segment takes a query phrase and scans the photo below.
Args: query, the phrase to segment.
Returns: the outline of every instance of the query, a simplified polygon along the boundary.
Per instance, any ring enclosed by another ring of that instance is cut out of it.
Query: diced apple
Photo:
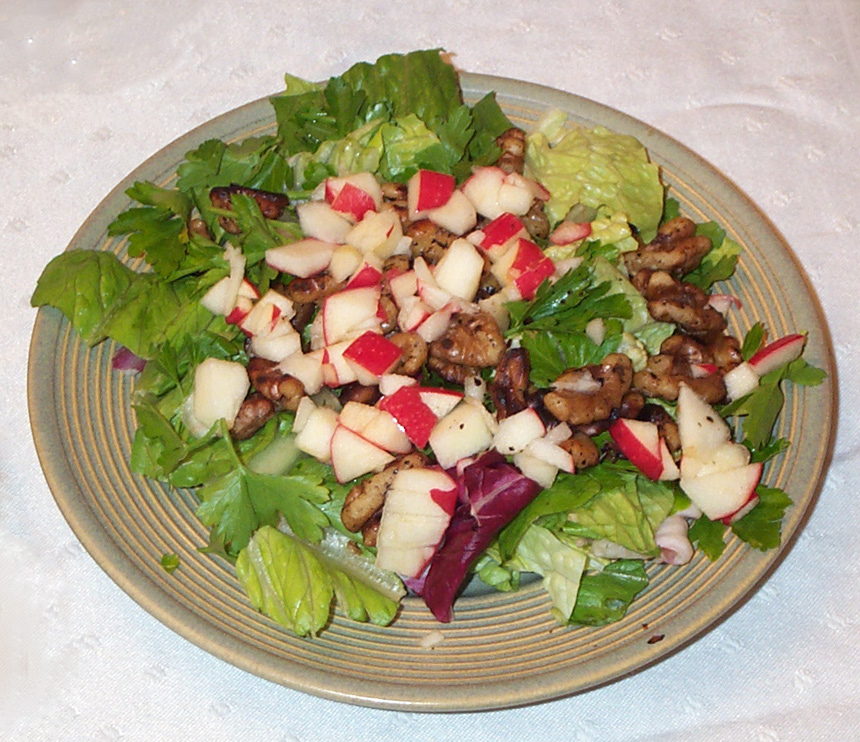
[[[544,438],[537,438],[529,443],[524,449],[524,453],[546,463],[550,464],[560,470],[570,473],[575,473],[575,464],[572,455],[558,445]]]
[[[251,311],[254,303],[252,299],[245,296],[237,296],[235,304],[231,311],[225,317],[225,321],[229,324],[239,325],[242,321]]]
[[[398,471],[387,491],[378,532],[376,566],[382,569],[390,570],[409,578],[416,577],[422,573],[442,539],[451,519],[456,503],[458,489],[456,483],[446,474],[438,469],[418,468]]]
[[[328,266],[328,272],[336,283],[342,283],[355,274],[362,264],[363,258],[362,252],[357,248],[349,244],[345,244],[336,247],[332,252],[331,259]]]
[[[790,363],[798,358],[802,353],[806,340],[806,336],[802,334],[792,334],[779,339],[758,350],[749,360],[749,364],[759,376],[763,376]]]
[[[256,286],[246,279],[243,279],[240,285],[238,293],[238,297],[244,297],[255,301],[260,298],[260,293]]]
[[[397,423],[390,413],[378,408],[356,402],[350,401],[343,408],[339,414],[338,419],[339,424],[348,428],[373,444],[389,452],[405,454],[412,450],[412,445],[405,433],[399,428]]]
[[[307,238],[296,242],[266,250],[265,257],[266,263],[277,270],[300,277],[309,277],[322,272],[329,266],[336,244],[311,238]]]
[[[759,386],[760,378],[754,367],[748,362],[742,362],[724,375],[724,381],[726,388],[728,400],[736,400],[752,392]]]
[[[224,315],[228,315],[236,303],[237,294],[233,294],[233,285],[228,275],[213,284],[200,300],[200,304],[214,314]]]
[[[476,406],[462,402],[434,426],[429,438],[429,443],[439,464],[446,469],[451,468],[461,459],[488,450],[493,444],[493,433],[488,426],[485,417]]]
[[[506,177],[500,188],[498,194],[498,208],[503,212],[509,212],[518,215],[523,215],[527,213],[534,199],[534,197],[530,189],[520,182],[509,180],[509,176]]]
[[[716,449],[730,440],[731,432],[727,424],[714,409],[685,384],[681,384],[677,404],[677,420],[683,456],[704,460],[712,456]]]
[[[733,308],[742,309],[742,302],[736,297],[732,295],[722,294],[711,294],[708,300],[708,304],[713,308],[725,316]]]
[[[303,354],[297,352],[283,359],[279,364],[279,369],[285,373],[296,378],[303,384],[306,394],[316,394],[323,387],[322,352]]]
[[[690,374],[692,378],[704,378],[712,375],[718,371],[719,369],[715,363],[702,362],[700,363],[690,363]]]
[[[665,439],[661,436],[660,443],[660,453],[663,466],[663,469],[659,477],[660,481],[674,481],[680,479],[680,470],[667,446]]]
[[[321,201],[310,201],[296,205],[296,210],[302,230],[307,237],[334,244],[343,244],[352,227],[352,223],[342,215],[334,210],[328,203]]]
[[[654,481],[660,479],[664,466],[660,444],[659,430],[656,424],[650,422],[620,418],[610,425],[609,432],[618,448],[625,456],[633,464],[646,476]]]
[[[324,299],[321,311],[322,317],[322,328],[326,344],[330,345],[340,341],[359,328],[366,329],[365,325],[374,320],[377,327],[379,323],[377,315],[378,306],[381,292],[379,286],[374,286],[341,291],[330,295]]]
[[[417,386],[418,382],[415,378],[401,374],[389,373],[380,376],[379,385],[379,391],[384,396],[391,396],[403,386]]]
[[[389,412],[402,428],[412,443],[421,449],[426,446],[438,419],[431,409],[421,398],[418,388],[414,386],[403,386],[389,396],[384,396],[378,403],[379,408]]]
[[[453,302],[449,302],[445,306],[426,317],[414,330],[425,342],[430,343],[442,336],[447,329],[455,309]]]
[[[195,367],[191,409],[194,419],[199,422],[204,430],[208,430],[214,423],[221,419],[225,420],[228,428],[232,428],[239,410],[250,388],[250,384],[245,367],[240,363],[214,358],[207,358]]]
[[[375,255],[371,253],[364,256],[361,262],[347,283],[344,289],[363,288],[375,286],[381,284],[383,276],[382,271],[382,261]]]
[[[500,207],[499,196],[504,180],[505,173],[499,167],[481,167],[474,170],[473,174],[462,184],[461,189],[474,206],[478,214],[492,220],[509,210]]]
[[[496,450],[505,455],[510,455],[521,452],[534,440],[543,436],[546,431],[545,425],[535,410],[531,408],[526,409],[504,418],[498,422],[498,429],[494,437],[493,444]]]
[[[756,462],[743,466],[689,478],[681,477],[680,487],[710,520],[719,520],[731,517],[748,503],[760,480],[762,469],[762,462]]]
[[[343,188],[347,183],[364,191],[370,196],[376,209],[380,208],[383,198],[381,187],[372,172],[363,172],[353,173],[339,177],[330,177],[324,182],[323,196],[326,201],[331,204],[336,200]]]
[[[296,437],[295,443],[298,449],[324,463],[329,463],[331,459],[331,444],[334,433],[337,427],[337,412],[327,407],[315,407],[308,415],[303,427]]]
[[[292,327],[287,320],[283,320],[278,328],[272,332],[252,336],[249,346],[252,354],[274,362],[280,362],[293,355],[301,352],[301,337]]]
[[[395,459],[391,454],[366,440],[356,433],[341,425],[337,425],[331,439],[331,463],[338,482],[342,483],[350,481],[364,474],[379,471]]]
[[[513,459],[514,465],[521,471],[523,475],[539,484],[546,489],[552,486],[557,475],[558,469],[557,467],[545,461],[539,459],[525,452],[514,454]]]
[[[358,381],[358,377],[352,365],[345,359],[344,354],[352,342],[352,338],[326,346],[323,356],[324,362],[323,366],[324,382],[326,386],[331,387],[341,386]]]
[[[473,301],[478,289],[484,265],[484,259],[478,251],[467,239],[457,239],[452,242],[435,268],[433,275],[437,284],[444,290],[453,295],[468,301]]]
[[[585,222],[574,222],[566,220],[558,224],[549,237],[549,241],[553,244],[558,245],[567,245],[584,239],[590,236],[592,231],[591,223]]]
[[[388,372],[396,366],[402,356],[403,349],[380,334],[371,331],[367,331],[354,340],[343,353],[344,358],[353,368],[360,383],[367,385],[378,383],[379,377]]]
[[[750,462],[750,450],[740,443],[727,442],[714,450],[708,458],[700,459],[686,455],[682,458],[680,471],[682,476],[687,479],[693,477],[706,475],[717,472],[744,466]]]
[[[418,291],[418,284],[416,275],[413,269],[387,278],[392,296],[398,307],[402,306],[403,300],[416,295]]]
[[[373,213],[369,213],[347,234],[345,239],[347,243],[357,248],[363,253],[373,253],[383,260],[394,254],[403,236],[400,218],[394,210]]]
[[[427,219],[455,235],[462,235],[475,227],[477,220],[476,210],[469,199],[460,191],[454,191],[448,201],[443,205],[427,212]]]
[[[595,317],[586,324],[585,331],[586,336],[594,343],[599,346],[603,343],[606,335],[606,326],[604,320],[599,317]]]
[[[437,418],[441,418],[445,416],[454,409],[464,397],[463,393],[453,390],[430,387],[418,387],[418,392],[421,399],[432,411]]]
[[[523,298],[528,300],[532,299],[541,283],[555,274],[555,265],[534,242],[522,238],[517,242],[516,252],[507,275],[509,283],[514,283]]]
[[[280,324],[282,320],[290,320],[295,314],[291,300],[271,288],[267,293],[256,302],[249,313],[238,323],[240,328],[247,334],[253,336],[271,334]]]
[[[469,241],[481,248],[492,260],[496,260],[512,245],[513,241],[521,237],[528,238],[528,232],[519,217],[507,212],[498,216],[478,231],[474,232],[468,236]]]
[[[398,314],[397,324],[402,331],[409,332],[415,331],[433,312],[431,308],[417,296],[411,296],[403,299]]]
[[[360,222],[367,212],[375,212],[377,208],[374,198],[366,191],[347,180],[331,202],[332,210],[344,216],[354,223]]]
[[[421,169],[410,178],[407,184],[407,207],[410,220],[422,219],[430,210],[437,209],[447,204],[455,191],[456,182],[454,176],[429,170]]]
[[[303,396],[300,400],[295,413],[292,429],[294,433],[299,433],[305,426],[312,412],[316,409],[316,405],[309,396]]]
[[[745,504],[735,512],[730,515],[723,518],[722,521],[724,525],[729,526],[742,518],[758,505],[760,499],[756,491],[754,489]]]

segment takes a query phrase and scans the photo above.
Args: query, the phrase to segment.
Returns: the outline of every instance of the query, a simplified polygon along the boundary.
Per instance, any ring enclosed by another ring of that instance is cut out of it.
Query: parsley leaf
[[[755,489],[760,499],[757,505],[747,514],[731,525],[733,532],[752,547],[762,551],[778,547],[780,543],[781,524],[785,511],[792,503],[790,497],[781,489],[760,485]]]

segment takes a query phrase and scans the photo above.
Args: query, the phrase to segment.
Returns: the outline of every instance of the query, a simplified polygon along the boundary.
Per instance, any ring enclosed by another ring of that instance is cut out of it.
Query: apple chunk
[[[394,460],[392,454],[377,446],[342,425],[338,425],[331,439],[331,463],[338,482],[343,483],[354,479],[369,472],[379,471]]]
[[[376,565],[407,577],[417,577],[424,569],[440,543],[449,524],[455,508],[458,488],[454,480],[441,470],[434,468],[401,469],[395,476],[386,494],[378,533]]]
[[[620,451],[646,476],[653,480],[661,480],[678,479],[679,470],[670,456],[656,424],[650,422],[620,418],[611,424],[609,432]]]
[[[702,460],[708,459],[721,446],[730,440],[731,432],[727,424],[714,409],[685,384],[680,385],[677,408],[677,421],[683,455]]]
[[[352,342],[346,349],[343,354],[344,359],[353,367],[359,382],[365,385],[370,385],[378,383],[379,377],[388,372],[396,366],[402,355],[402,349],[390,340],[379,334],[372,331],[366,331]]]
[[[806,336],[802,334],[792,334],[781,338],[760,349],[749,359],[749,363],[759,376],[763,376],[770,372],[782,367],[795,360],[801,355],[806,341]]]
[[[213,358],[207,358],[195,367],[192,398],[191,412],[195,421],[199,423],[204,432],[220,419],[225,419],[228,429],[232,427],[242,403],[250,387],[250,383],[245,367],[240,363]]]
[[[428,211],[444,206],[449,200],[454,192],[456,183],[455,178],[451,175],[424,169],[421,169],[410,178],[407,184],[407,203],[409,218],[414,221],[426,215]]]
[[[680,479],[680,487],[710,520],[719,520],[731,517],[747,505],[755,493],[755,489],[760,480],[762,471],[762,462],[755,462],[743,466],[694,477]]]
[[[493,445],[493,432],[489,428],[484,412],[478,406],[462,402],[437,423],[430,435],[429,442],[439,464],[445,469],[449,469],[462,459],[487,450]]]

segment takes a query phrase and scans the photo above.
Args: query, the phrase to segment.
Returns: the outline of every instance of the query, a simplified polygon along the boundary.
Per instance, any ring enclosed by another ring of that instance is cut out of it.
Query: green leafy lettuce
[[[663,213],[663,187],[660,182],[658,166],[649,162],[645,148],[634,137],[611,132],[603,127],[591,129],[565,127],[566,115],[556,110],[545,117],[527,138],[528,175],[540,181],[552,193],[545,210],[552,223],[560,222],[575,205],[580,204],[597,209],[605,208],[610,212],[624,212],[646,241],[653,237]]]

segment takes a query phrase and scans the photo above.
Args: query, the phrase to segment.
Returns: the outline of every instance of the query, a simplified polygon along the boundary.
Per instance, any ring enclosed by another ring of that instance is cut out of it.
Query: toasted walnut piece
[[[379,387],[374,385],[363,385],[358,382],[353,383],[342,386],[339,397],[341,404],[345,404],[350,401],[372,406],[380,397]]]
[[[251,437],[267,423],[276,413],[275,404],[258,392],[253,392],[242,403],[230,432],[232,437],[236,440],[245,440]]]
[[[248,377],[255,390],[275,404],[276,409],[281,410],[295,411],[305,391],[302,382],[280,370],[277,363],[258,357],[252,357],[249,361],[247,368]]]
[[[479,312],[472,314],[462,312],[455,315],[443,335],[432,342],[429,349],[431,359],[447,363],[466,366],[473,368],[485,368],[495,366],[501,359],[505,346],[504,340],[495,320],[487,312]]]
[[[526,136],[524,130],[517,127],[511,127],[496,138],[496,144],[501,148],[501,153],[497,163],[498,167],[507,173],[523,173],[524,167]]]
[[[499,419],[508,417],[529,407],[529,401],[527,397],[531,367],[528,352],[523,348],[514,348],[506,350],[497,366],[493,381],[490,386],[490,395]]]
[[[644,406],[637,419],[656,424],[661,434],[665,441],[670,452],[674,454],[679,451],[681,447],[679,433],[677,424],[665,408],[657,404],[649,403]]]
[[[674,358],[666,354],[659,354],[649,358],[644,369],[635,374],[633,380],[633,388],[648,397],[656,397],[669,401],[677,400],[681,381],[686,384],[710,404],[717,404],[725,399],[726,389],[722,373],[715,373],[698,378],[689,375],[689,367],[677,366]]]
[[[284,295],[295,304],[313,304],[338,291],[342,286],[344,282],[337,282],[329,273],[323,273],[305,278],[294,278],[283,290]]]
[[[600,453],[598,447],[590,437],[580,432],[575,432],[571,437],[559,444],[561,448],[569,452],[573,458],[576,472],[595,465],[599,462]]]
[[[430,265],[435,265],[444,255],[448,247],[458,236],[437,225],[428,219],[420,219],[409,224],[403,233],[412,240],[411,253],[413,258],[422,257]]]
[[[212,205],[220,209],[232,210],[232,196],[237,193],[253,198],[257,203],[264,217],[268,219],[278,219],[290,203],[287,195],[243,186],[235,184],[228,186],[211,188],[209,195]],[[237,235],[241,231],[236,221],[228,216],[219,218],[219,223],[226,232]]]
[[[695,235],[696,227],[695,223],[684,217],[676,217],[660,227],[655,238],[650,243],[640,246],[636,251],[625,253],[623,259],[629,273],[633,274],[642,269],[668,272],[675,276],[679,277],[695,269],[712,246],[709,237]]]
[[[354,486],[346,496],[341,513],[341,519],[345,528],[352,532],[358,532],[383,506],[386,492],[397,473],[401,470],[424,467],[427,463],[427,458],[421,452],[414,452],[401,457],[378,473]]]
[[[695,285],[677,280],[665,271],[652,271],[648,269],[642,269],[633,276],[632,282],[646,300],[649,313],[655,320],[675,323],[687,334],[704,341],[723,333],[726,327],[725,318],[709,304],[709,296]]]
[[[532,239],[537,241],[546,239],[549,235],[550,231],[550,224],[544,208],[544,202],[536,198],[527,213],[520,218],[522,222]]]
[[[608,355],[601,364],[566,370],[552,385],[553,390],[544,395],[543,401],[546,407],[557,419],[573,425],[583,425],[608,419],[614,410],[620,406],[625,393],[629,390],[633,376],[632,364],[626,354],[614,353]]]
[[[428,344],[415,332],[397,332],[388,336],[388,339],[402,349],[402,355],[397,365],[392,369],[392,373],[414,376],[420,373],[428,357]]]

